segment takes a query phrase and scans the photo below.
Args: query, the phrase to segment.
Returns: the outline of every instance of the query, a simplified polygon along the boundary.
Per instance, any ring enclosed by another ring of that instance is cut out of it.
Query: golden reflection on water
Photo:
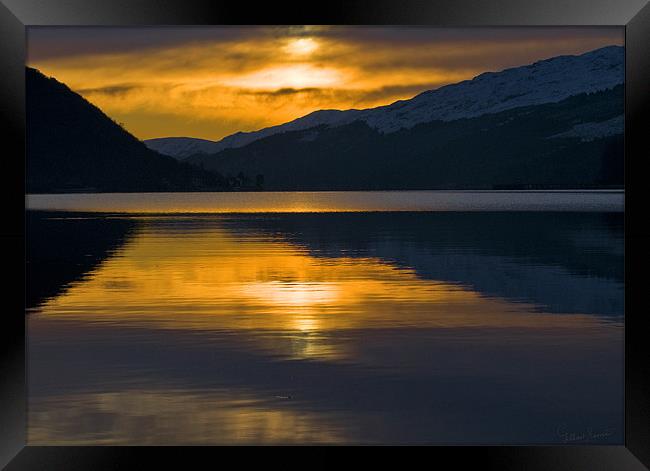
[[[483,296],[469,289],[438,281],[421,279],[413,270],[398,267],[374,258],[316,257],[305,249],[271,236],[240,236],[215,225],[179,229],[145,220],[139,230],[120,251],[81,281],[73,285],[63,294],[46,302],[39,310],[48,320],[63,319],[85,322],[164,329],[186,329],[200,331],[251,330],[259,335],[259,342],[265,343],[264,331],[301,334],[302,348],[291,354],[303,357],[319,356],[340,359],[349,354],[320,334],[347,329],[418,327],[456,328],[471,327],[521,328],[588,327],[598,323],[591,315],[557,315],[534,313],[532,306]]]
[[[538,396],[549,402],[565,400],[572,383],[553,390],[553,381],[564,381],[566,364],[572,364],[576,380],[600,378],[598,354],[603,347],[610,356],[622,338],[622,327],[585,314],[542,314],[533,305],[483,295],[467,287],[419,277],[416,271],[376,258],[345,256],[321,256],[274,233],[261,233],[228,224],[228,218],[140,217],[137,229],[120,249],[55,298],[50,299],[29,315],[29,339],[34,351],[53,353],[37,358],[30,371],[29,444],[92,444],[339,443],[362,442],[369,430],[387,434],[411,402],[422,408],[411,411],[406,421],[430,420],[437,429],[423,428],[423,437],[444,435],[445,423],[474,424],[477,443],[486,438],[480,427],[498,427],[475,416],[469,403],[453,401],[467,386],[446,390],[446,385],[466,376],[473,379],[479,402],[483,388],[496,417],[505,406],[489,400],[511,390],[510,402]],[[334,393],[345,390],[351,379],[358,378],[365,391],[393,410],[361,410],[345,393],[330,399],[318,395],[324,383],[311,390],[303,383],[294,383],[292,365],[305,365],[302,374],[324,374]],[[164,372],[177,353],[195,363],[186,376]],[[401,385],[402,379],[439,397],[434,403]],[[265,377],[270,364],[283,374],[274,382]],[[242,353],[255,353],[247,366],[237,362]],[[223,373],[223,365],[234,360],[235,373]],[[141,360],[139,345],[152,345]],[[377,372],[388,375],[386,381],[372,379]],[[279,397],[295,390],[301,397]],[[382,426],[386,413],[396,414]],[[425,338],[414,338],[414,332],[424,332]],[[517,356],[498,356],[505,351]]]

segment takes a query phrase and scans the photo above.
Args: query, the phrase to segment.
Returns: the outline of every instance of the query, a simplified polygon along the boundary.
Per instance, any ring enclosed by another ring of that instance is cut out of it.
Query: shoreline
[[[576,193],[595,194],[599,193],[614,194],[624,194],[626,189],[535,189],[525,190],[515,189],[511,190],[505,189],[499,189],[495,190],[487,189],[478,189],[474,190],[464,189],[460,190],[450,189],[429,189],[415,190],[410,189],[406,190],[273,190],[229,191],[156,191],[141,192],[139,191],[128,192],[124,191],[120,192],[66,192],[44,193],[26,193],[25,197],[57,196],[76,195],[74,196],[91,195],[131,195],[135,194],[144,195],[173,194],[204,194],[208,193],[221,194],[241,194],[260,193],[264,194],[279,193],[309,194],[320,193],[522,193],[526,194],[539,193],[547,194],[552,193]]]

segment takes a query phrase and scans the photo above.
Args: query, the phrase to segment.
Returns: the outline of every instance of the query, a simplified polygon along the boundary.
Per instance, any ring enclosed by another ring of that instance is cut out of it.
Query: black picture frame
[[[329,24],[467,26],[575,26],[614,25],[625,26],[626,66],[625,99],[625,307],[625,444],[621,446],[597,446],[437,447],[428,449],[428,461],[452,458],[459,469],[469,463],[501,470],[521,469],[598,470],[641,470],[650,466],[650,365],[644,318],[650,312],[643,277],[648,262],[650,234],[644,224],[646,217],[642,202],[650,152],[650,142],[646,135],[650,127],[650,4],[645,0],[505,0],[495,1],[449,0],[427,1],[418,0],[332,1],[299,7],[275,2],[248,4],[244,2],[192,0],[0,0],[0,114],[6,134],[1,147],[11,150],[0,160],[4,176],[1,188],[6,217],[1,234],[8,265],[5,272],[11,274],[6,283],[5,309],[1,328],[7,337],[2,344],[2,372],[0,392],[0,464],[8,469],[110,469],[135,467],[140,463],[150,463],[153,454],[170,464],[172,459],[185,460],[195,453],[217,458],[221,452],[210,447],[180,451],[174,448],[154,449],[140,447],[26,447],[26,357],[24,296],[25,278],[24,250],[25,54],[25,27],[31,25],[209,25],[242,24]]]

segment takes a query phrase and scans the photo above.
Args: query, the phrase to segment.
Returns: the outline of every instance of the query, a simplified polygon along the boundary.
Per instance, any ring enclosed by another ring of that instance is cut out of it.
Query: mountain
[[[270,127],[255,132],[237,132],[218,141],[211,141],[197,138],[181,137],[156,138],[143,141],[149,148],[182,160],[192,155],[191,148],[198,150],[194,154],[206,154],[217,153],[225,149],[242,147],[259,139],[283,132],[306,129],[323,124],[332,125],[344,124],[349,121],[341,117],[346,113],[355,113],[359,110],[340,111],[336,110],[320,110],[284,124]]]
[[[27,193],[36,193],[79,191],[165,191],[218,190],[227,188],[224,178],[214,172],[206,171],[186,163],[180,163],[173,158],[154,152],[112,120],[99,109],[55,79],[46,77],[37,70],[27,67],[26,72],[27,137]]]
[[[506,69],[500,72],[486,72],[472,79],[424,92],[411,99],[398,101],[389,105],[363,110],[319,110],[287,123],[252,132],[239,132],[216,142],[182,137],[182,146],[177,138],[160,138],[144,142],[152,148],[179,158],[186,158],[192,151],[190,142],[196,141],[195,153],[215,154],[225,149],[242,147],[260,139],[284,132],[304,130],[323,125],[330,127],[345,125],[355,121],[365,122],[370,127],[383,133],[388,133],[411,128],[418,124],[439,120],[444,121],[475,117],[521,107],[561,101],[574,95],[608,89],[624,82],[624,47],[609,46],[577,56],[560,56],[536,62],[525,66]]]
[[[320,111],[283,125],[248,134],[248,140],[254,134],[259,137],[242,146],[232,146],[209,155],[199,153],[186,160],[226,175],[264,182],[264,188],[271,190],[448,189],[623,187],[623,113],[624,49],[614,45],[578,56],[562,56],[499,72],[482,74],[474,79],[420,94],[412,99],[369,110]]]
[[[419,124],[410,129],[384,134],[361,121],[335,127],[321,126],[301,131],[286,132],[261,139],[241,148],[226,149],[214,155],[199,155],[188,159],[194,163],[216,169],[226,176],[236,175],[263,180],[265,190],[471,189],[516,188],[573,188],[623,186],[623,142],[622,127],[613,135],[610,123],[622,123],[623,101],[623,85],[610,90],[577,95],[557,103],[529,106],[473,118]],[[603,130],[603,135],[588,137],[584,135],[585,122]]]
[[[171,156],[181,160],[195,154],[206,154],[218,152],[224,148],[217,142],[203,139],[186,137],[170,137],[166,138],[156,138],[142,141],[148,148],[161,154]]]

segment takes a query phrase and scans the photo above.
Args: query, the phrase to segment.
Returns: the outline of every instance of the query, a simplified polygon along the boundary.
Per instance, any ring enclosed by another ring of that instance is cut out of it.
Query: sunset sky
[[[624,45],[624,29],[619,27],[533,28],[472,28],[283,26],[275,27],[28,27],[28,64],[61,81],[96,105],[140,139],[171,136],[189,136],[216,140],[238,131],[251,131],[289,121],[319,109],[340,109],[373,107],[412,97],[420,92],[473,77],[485,71],[495,71],[562,54],[578,54],[611,44]]]

